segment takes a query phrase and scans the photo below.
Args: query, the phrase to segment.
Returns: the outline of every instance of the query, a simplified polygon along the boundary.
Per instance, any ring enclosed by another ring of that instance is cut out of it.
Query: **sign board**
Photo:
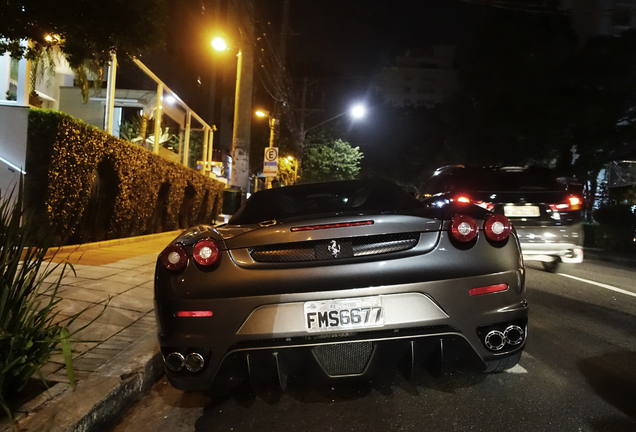
[[[276,177],[278,173],[278,167],[277,169],[278,161],[278,147],[265,147],[264,163],[263,174],[266,177]]]

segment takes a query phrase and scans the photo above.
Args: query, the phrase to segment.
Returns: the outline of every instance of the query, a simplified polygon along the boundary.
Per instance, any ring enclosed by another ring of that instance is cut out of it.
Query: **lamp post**
[[[250,44],[239,47],[237,55],[237,71],[235,97],[235,105],[233,125],[232,152],[232,166],[230,176],[230,185],[241,188],[245,193],[248,189],[250,181],[249,176],[249,161],[250,135],[252,108],[253,62],[253,53]],[[213,48],[220,51],[229,50],[228,46],[222,38],[218,37],[212,40]]]
[[[294,170],[293,175],[293,183],[295,184],[297,180],[298,164],[298,160],[296,159],[292,156],[288,156],[287,159],[290,163],[293,163]]]
[[[255,111],[255,115],[262,118],[267,117],[270,130],[269,143],[269,148],[273,148],[274,146],[276,136],[277,128],[279,124],[279,120],[274,117],[270,115],[269,111],[261,110]],[[272,189],[272,183],[273,177],[266,177],[265,186],[266,189]]]

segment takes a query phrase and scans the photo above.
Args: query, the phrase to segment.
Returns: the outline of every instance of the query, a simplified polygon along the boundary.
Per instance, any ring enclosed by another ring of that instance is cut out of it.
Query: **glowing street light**
[[[355,105],[351,110],[351,114],[354,119],[359,119],[364,117],[366,113],[366,108],[362,105]]]
[[[288,156],[286,159],[288,160],[290,164],[293,164],[294,170],[293,183],[295,184],[297,180],[298,166],[298,160],[297,160],[292,156]]]
[[[220,37],[217,37],[213,39],[211,43],[214,49],[218,51],[224,51],[228,49],[228,47],[225,41]]]
[[[353,119],[356,120],[363,118],[366,114],[366,109],[364,105],[358,104],[347,111],[341,113],[322,122],[308,128],[301,132],[302,142],[304,143],[307,132],[314,129],[343,116],[349,113]]]

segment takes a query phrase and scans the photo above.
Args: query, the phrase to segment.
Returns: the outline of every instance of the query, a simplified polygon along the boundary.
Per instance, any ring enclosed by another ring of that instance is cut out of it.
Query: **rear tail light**
[[[187,263],[187,254],[185,248],[180,244],[171,244],[162,251],[160,256],[160,260],[166,269],[170,270],[179,270],[183,268]]]
[[[457,240],[463,242],[468,242],[472,240],[477,236],[478,230],[478,226],[476,222],[472,217],[465,215],[455,215],[451,220],[450,228],[452,236]]]
[[[489,211],[493,211],[494,205],[495,204],[487,202],[478,200],[471,200],[468,196],[462,195],[458,196],[453,200],[459,203],[471,203],[478,206],[483,208]]]
[[[211,311],[204,310],[200,311],[177,311],[175,314],[176,317],[188,318],[192,318],[209,317],[213,316],[213,312]]]
[[[554,211],[569,211],[580,210],[583,204],[583,200],[575,195],[570,195],[566,201],[560,203],[554,204],[550,204],[550,208]]]
[[[508,238],[511,232],[512,226],[508,218],[502,215],[498,214],[492,214],[487,216],[484,221],[484,231],[487,238],[494,241],[500,241],[504,240]]]
[[[217,244],[214,240],[210,239],[203,239],[196,243],[194,247],[192,252],[194,260],[199,264],[205,266],[209,266],[215,264],[219,260],[220,256],[220,252],[219,248]]]
[[[498,292],[506,291],[508,289],[508,285],[504,283],[500,284],[493,285],[475,288],[469,290],[469,293],[471,296],[491,293]]]

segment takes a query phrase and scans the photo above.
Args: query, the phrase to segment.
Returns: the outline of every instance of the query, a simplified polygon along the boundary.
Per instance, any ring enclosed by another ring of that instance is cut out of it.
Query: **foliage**
[[[278,171],[279,175],[280,183],[284,185],[292,185],[298,180],[297,173],[298,166],[297,165],[297,160],[292,156],[292,160],[288,159],[288,156],[282,155],[278,160]]]
[[[632,186],[623,190],[620,194],[612,196],[607,195],[600,201],[600,205],[593,212],[593,218],[598,223],[595,234],[595,245],[604,249],[621,252],[636,252],[636,246],[634,242],[636,239],[636,186]]]
[[[125,121],[120,125],[120,132],[121,138],[134,144],[137,144],[148,150],[152,150],[154,146],[154,119],[145,115],[136,115]],[[202,159],[203,143],[203,132],[195,131],[191,131],[189,145],[189,156],[188,167],[196,167],[197,161]],[[178,154],[183,138],[176,134],[170,132],[170,128],[166,127],[162,132],[160,140],[160,144]]]
[[[180,165],[168,161],[153,153],[104,133],[100,130],[56,111],[31,109],[29,115],[29,131],[26,169],[31,173],[27,187],[30,206],[48,222],[56,221],[60,228],[61,242],[73,240],[79,242],[92,241],[186,228],[196,223],[211,222],[220,211],[223,183],[210,179]]]
[[[599,224],[596,234],[596,246],[612,251],[623,252],[634,252],[634,241],[636,234],[636,215],[633,209],[634,205],[624,204],[607,204],[601,206],[593,212],[593,217]]]
[[[73,69],[78,72],[78,76],[85,85],[89,81],[85,78],[92,72],[97,76],[105,63],[109,61],[111,52],[115,52],[120,59],[131,58],[163,44],[163,28],[167,19],[166,0],[115,0],[107,2],[97,2],[90,0],[61,0],[53,2],[48,0],[24,0],[18,1],[0,2],[0,15],[3,23],[0,27],[0,55],[9,52],[13,58],[18,59],[25,56],[33,61],[41,56],[43,51],[53,44],[57,44]],[[20,41],[27,39],[31,41],[28,49],[21,45]],[[55,36],[60,38],[46,40],[47,36]]]
[[[71,385],[74,384],[68,327],[80,314],[75,315],[65,320],[56,322],[57,311],[54,309],[60,300],[57,295],[61,280],[65,273],[68,264],[63,265],[61,273],[51,284],[45,282],[59,266],[49,264],[46,257],[47,251],[52,242],[52,231],[43,229],[34,219],[25,215],[22,210],[22,186],[17,197],[9,196],[0,203],[0,404],[10,418],[11,416],[9,405],[11,398],[21,391],[33,375],[47,363],[53,352],[59,351],[58,344],[62,346]]]
[[[345,180],[357,178],[360,170],[360,161],[364,157],[358,147],[352,147],[349,143],[345,142],[340,139],[334,139],[325,134],[317,134],[307,138],[305,142],[304,153],[301,166],[302,167],[301,176],[303,182],[312,182],[336,180]]]

